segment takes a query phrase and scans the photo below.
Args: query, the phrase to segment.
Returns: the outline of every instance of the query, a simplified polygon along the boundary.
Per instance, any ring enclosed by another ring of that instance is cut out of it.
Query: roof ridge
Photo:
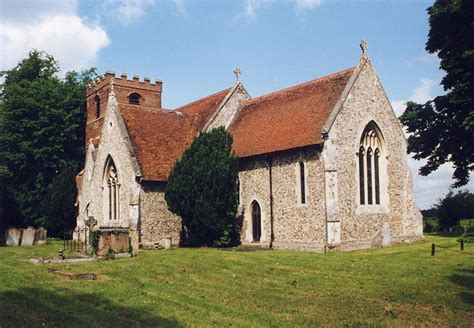
[[[276,95],[281,93],[282,94],[288,91],[291,91],[300,88],[326,80],[336,77],[337,75],[341,75],[348,72],[352,71],[357,68],[356,67],[353,67],[337,72],[321,77],[308,81],[301,83],[282,89],[271,92],[254,98],[252,98],[246,101],[246,104],[251,104],[264,99],[269,98]]]
[[[227,93],[233,88],[231,87],[222,90],[209,95],[196,100],[189,103],[183,105],[177,108],[171,110],[174,110],[172,111],[180,110],[184,108],[197,103],[206,99],[217,95],[226,91]]]

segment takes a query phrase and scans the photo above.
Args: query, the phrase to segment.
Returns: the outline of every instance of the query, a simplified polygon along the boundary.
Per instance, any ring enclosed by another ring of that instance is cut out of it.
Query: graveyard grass
[[[27,248],[0,248],[0,327],[19,326],[75,326],[79,327],[154,326],[231,326],[235,327],[266,326],[471,326],[474,320],[474,244],[466,244],[464,253],[437,248],[436,256],[431,257],[431,243],[447,246],[456,245],[456,238],[428,235],[424,242],[356,252],[323,254],[283,251],[238,252],[213,249],[179,249],[142,252],[135,258],[77,264],[35,265],[26,260],[28,256],[56,257],[63,243],[51,241],[46,245]],[[49,268],[76,273],[95,273],[99,278],[94,281],[71,281],[48,272]]]

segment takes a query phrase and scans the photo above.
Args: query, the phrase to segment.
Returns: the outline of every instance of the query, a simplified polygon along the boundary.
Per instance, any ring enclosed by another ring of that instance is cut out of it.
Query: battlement
[[[135,75],[129,78],[126,73],[122,73],[118,76],[112,71],[107,71],[106,73],[97,78],[86,86],[86,92],[87,96],[91,95],[101,89],[105,86],[110,85],[113,79],[114,86],[143,90],[155,91],[161,92],[162,86],[162,81],[155,78],[154,82],[148,77],[144,77],[141,81],[139,76]]]

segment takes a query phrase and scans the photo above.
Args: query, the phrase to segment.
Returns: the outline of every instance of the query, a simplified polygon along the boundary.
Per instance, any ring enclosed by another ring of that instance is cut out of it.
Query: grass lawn
[[[435,257],[430,257],[431,243],[447,246],[455,244],[457,238],[428,235],[426,241],[410,245],[401,245],[388,248],[353,252],[320,254],[283,251],[235,252],[212,249],[178,249],[167,251],[143,251],[135,258],[79,264],[35,265],[27,261],[27,256],[55,256],[62,243],[56,242],[30,248],[0,248],[0,327],[19,326],[98,326],[102,327],[121,326],[235,326],[239,327],[260,326],[469,326],[474,326],[474,244],[465,244],[465,253],[438,249]],[[99,274],[96,281],[71,281],[48,272],[49,267],[70,272]]]

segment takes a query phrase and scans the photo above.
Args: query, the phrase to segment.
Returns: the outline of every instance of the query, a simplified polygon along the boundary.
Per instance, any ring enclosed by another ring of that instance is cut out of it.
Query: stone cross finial
[[[365,40],[361,40],[360,43],[360,47],[362,51],[363,56],[364,55],[367,55],[367,42]]]
[[[241,71],[239,67],[238,68],[237,66],[233,72],[236,76],[236,82],[240,82],[240,79]]]

